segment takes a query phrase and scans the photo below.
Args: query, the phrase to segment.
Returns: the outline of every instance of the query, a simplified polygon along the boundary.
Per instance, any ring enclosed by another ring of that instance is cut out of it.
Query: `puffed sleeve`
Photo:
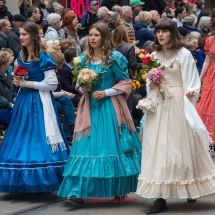
[[[113,72],[114,70],[115,78],[115,79],[119,81],[122,80],[127,80],[129,79],[128,66],[128,62],[125,56],[123,56],[120,52],[116,51],[115,51],[111,53],[111,57],[113,58],[114,62],[112,66]]]
[[[211,37],[207,37],[206,40],[204,50],[205,50],[205,54],[208,55],[210,54],[210,43]]]
[[[49,71],[54,70],[54,69],[56,66],[56,65],[53,59],[50,54],[41,52],[40,55],[39,64],[40,62],[40,67],[43,72],[45,72]]]
[[[85,59],[86,53],[84,52],[79,56],[81,59],[80,67],[82,68],[85,67],[86,63],[85,65]]]

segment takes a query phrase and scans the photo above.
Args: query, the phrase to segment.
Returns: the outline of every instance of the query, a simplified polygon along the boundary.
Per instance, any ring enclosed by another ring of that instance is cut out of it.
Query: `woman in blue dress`
[[[129,111],[126,103],[126,99],[129,95],[131,91],[131,81],[129,78],[127,65],[128,65],[127,59],[117,51],[113,51],[113,47],[111,43],[110,33],[105,25],[101,23],[96,23],[91,28],[89,34],[89,47],[87,51],[81,55],[81,67],[91,69],[99,74],[97,83],[91,87],[80,88],[78,85],[77,89],[83,93],[78,109],[74,133],[73,146],[63,174],[64,180],[58,192],[59,196],[68,198],[72,197],[81,198],[88,198],[95,197],[100,198],[118,196],[123,196],[136,191],[137,180],[140,169],[141,146]]]
[[[40,51],[40,39],[37,25],[32,22],[26,22],[20,29],[20,38],[22,49],[17,58],[18,64],[25,67],[28,72],[28,77],[26,80],[16,77],[14,78],[13,83],[20,88],[13,110],[12,118],[0,150],[0,192],[13,193],[31,193],[52,192],[58,190],[63,178],[62,177],[63,170],[69,154],[69,148],[65,138],[61,127],[52,95],[50,91],[57,87],[57,79],[54,70],[55,64],[50,55]]]

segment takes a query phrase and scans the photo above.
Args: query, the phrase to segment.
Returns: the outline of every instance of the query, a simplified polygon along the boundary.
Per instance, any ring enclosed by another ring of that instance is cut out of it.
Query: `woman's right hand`
[[[81,88],[85,91],[91,91],[92,87],[93,86],[85,86],[87,87],[83,87]]]

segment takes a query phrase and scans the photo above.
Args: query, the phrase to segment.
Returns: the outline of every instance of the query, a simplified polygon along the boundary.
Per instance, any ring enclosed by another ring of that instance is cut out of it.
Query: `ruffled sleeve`
[[[80,67],[82,68],[86,66],[85,61],[85,59],[86,53],[83,53],[79,56],[81,59]]]
[[[113,72],[114,70],[115,78],[115,79],[119,81],[120,80],[129,80],[130,78],[129,79],[128,66],[128,62],[126,58],[119,52],[117,51],[115,51],[111,53],[111,57],[113,58],[114,62],[112,66]]]
[[[41,70],[44,72],[50,71],[51,70],[55,70],[53,69],[57,66],[56,65],[50,54],[41,52],[40,55],[40,59],[39,61]]]
[[[208,55],[210,54],[210,43],[211,37],[207,37],[206,40],[204,50],[205,50],[205,54]]]

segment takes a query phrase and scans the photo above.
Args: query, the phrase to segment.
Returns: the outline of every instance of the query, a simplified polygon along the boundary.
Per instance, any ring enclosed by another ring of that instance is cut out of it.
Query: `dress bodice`
[[[210,55],[211,55],[211,64],[215,64],[215,36],[211,37],[207,37],[206,42],[204,49],[205,49],[205,54]]]
[[[28,78],[25,80],[31,81],[35,81],[39,82],[43,81],[45,76],[45,72],[49,71],[50,70],[54,69],[55,65],[54,61],[53,60],[50,55],[42,52],[40,52],[39,57],[39,61],[32,61],[26,62],[20,59],[21,52],[20,52],[17,58],[18,63],[20,66],[24,66],[25,68],[28,72]]]

